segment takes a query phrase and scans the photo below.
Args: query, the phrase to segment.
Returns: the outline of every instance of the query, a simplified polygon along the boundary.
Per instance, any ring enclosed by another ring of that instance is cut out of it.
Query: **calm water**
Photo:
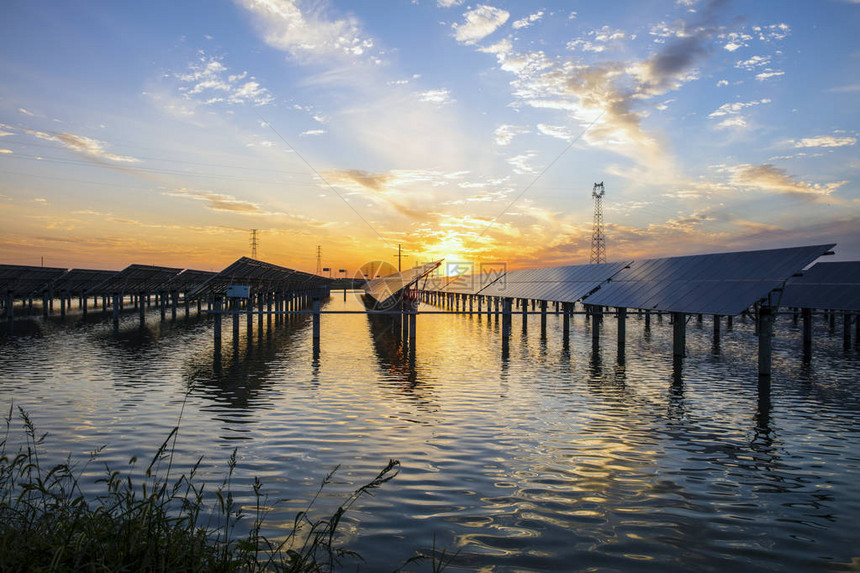
[[[860,352],[842,350],[841,325],[832,334],[824,322],[816,323],[813,365],[800,364],[800,331],[784,316],[778,320],[771,401],[758,396],[753,325],[737,320],[714,349],[710,320],[688,323],[688,355],[680,372],[672,370],[670,321],[653,318],[650,334],[634,316],[628,320],[627,363],[617,363],[614,318],[604,319],[602,348],[593,355],[585,317],[574,317],[569,352],[563,349],[560,317],[549,317],[547,340],[541,341],[538,317],[530,317],[527,335],[515,316],[509,359],[501,360],[499,324],[484,317],[419,315],[417,349],[411,358],[388,320],[357,315],[324,315],[320,359],[313,359],[307,318],[255,332],[249,343],[244,320],[237,345],[225,319],[221,367],[213,360],[211,320],[181,313],[177,320],[161,323],[155,311],[141,330],[134,312],[125,317],[118,334],[97,316],[38,322],[38,334],[0,344],[0,406],[6,412],[12,403],[29,411],[39,431],[49,433],[44,447],[58,460],[70,451],[81,456],[107,443],[98,460],[123,470],[132,454],[148,461],[180,417],[179,466],[186,467],[204,453],[203,478],[220,483],[231,451],[238,447],[238,489],[259,475],[275,509],[267,520],[269,535],[288,525],[334,465],[342,465],[318,503],[320,515],[334,510],[346,493],[371,479],[391,457],[402,461],[402,473],[349,512],[342,538],[365,558],[362,571],[390,571],[419,551],[441,548],[458,555],[449,570],[516,571],[753,571],[860,570]],[[335,294],[326,309],[362,309],[356,297]],[[100,477],[103,465],[94,464],[87,475]],[[426,562],[411,565],[409,570],[430,571]]]

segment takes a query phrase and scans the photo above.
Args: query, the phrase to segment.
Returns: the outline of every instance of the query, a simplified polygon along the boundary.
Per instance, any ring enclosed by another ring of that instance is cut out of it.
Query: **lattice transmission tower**
[[[250,234],[251,258],[256,260],[257,256],[258,238],[257,236],[258,229],[251,229]]]
[[[603,219],[602,202],[605,193],[604,184],[602,182],[594,184],[592,194],[594,201],[594,214],[590,264],[597,264],[606,263],[606,248]]]
[[[317,248],[316,271],[316,275],[321,276],[322,276],[322,267],[321,250],[321,246],[318,245]]]

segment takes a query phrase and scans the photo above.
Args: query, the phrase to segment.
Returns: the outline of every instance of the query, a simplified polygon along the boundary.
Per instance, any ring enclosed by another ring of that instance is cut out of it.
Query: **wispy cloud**
[[[796,148],[826,148],[843,147],[856,145],[857,141],[857,137],[822,135],[798,140],[791,140],[790,143]]]
[[[454,36],[457,41],[468,45],[474,44],[490,35],[507,22],[510,16],[509,12],[501,9],[486,5],[479,5],[474,9],[469,11],[464,14],[464,22],[453,24]]]
[[[542,19],[544,15],[544,11],[538,11],[538,12],[531,14],[528,16],[516,21],[512,23],[512,28],[516,30],[526,28],[531,26]]]
[[[747,126],[747,119],[744,114],[745,110],[761,105],[771,103],[771,99],[766,98],[757,101],[743,102],[734,102],[723,104],[719,108],[708,115],[708,118],[713,119],[720,118],[720,122],[717,127],[722,128],[741,128]]]
[[[788,174],[785,169],[779,168],[771,164],[754,165],[743,164],[724,168],[730,175],[730,183],[735,186],[782,194],[797,195],[827,196],[848,182],[843,181],[821,184],[805,182],[800,180],[796,177]]]
[[[517,52],[508,38],[479,49],[496,57],[501,69],[515,75],[513,82],[514,96],[520,104],[535,108],[565,110],[580,122],[591,122],[600,114],[600,119],[583,138],[589,143],[611,148],[644,164],[655,165],[667,160],[655,137],[643,130],[642,124],[652,107],[662,102],[653,100],[698,77],[697,64],[707,57],[720,30],[723,1],[710,1],[695,13],[673,25],[665,43],[657,45],[652,53],[639,61],[600,61],[589,64],[552,58],[542,52]],[[623,41],[625,32],[606,28],[580,39],[591,42]]]
[[[6,126],[8,128],[25,133],[36,138],[57,143],[70,150],[103,165],[140,163],[139,159],[131,156],[112,153],[107,150],[108,144],[97,139],[69,133],[53,132],[47,132],[23,128],[19,129]]]
[[[239,0],[239,4],[251,13],[265,40],[269,45],[288,53],[294,58],[315,60],[320,58],[337,57],[353,60],[366,57],[375,45],[373,39],[364,36],[357,21],[352,18],[331,18],[325,13],[326,6],[323,2],[301,9],[297,0]]]
[[[447,89],[437,89],[435,90],[429,90],[418,94],[419,100],[423,102],[438,104],[446,104],[453,103],[454,101],[450,93]]]
[[[198,61],[191,63],[188,70],[173,76],[184,84],[179,87],[179,92],[186,98],[206,104],[224,103],[231,104],[237,104],[250,103],[256,105],[264,105],[271,103],[274,99],[270,92],[259,83],[253,76],[249,77],[247,72],[242,72],[238,74],[229,74],[228,69],[220,59],[201,54]]]
[[[494,133],[495,137],[495,143],[500,146],[506,146],[510,144],[517,135],[530,133],[529,129],[522,127],[508,124],[504,124],[497,127]]]
[[[167,196],[191,199],[203,202],[210,209],[216,211],[227,212],[246,215],[269,215],[278,213],[269,213],[260,208],[260,206],[254,203],[238,199],[232,195],[216,193],[204,190],[196,190],[185,188],[177,188],[171,191],[162,193]]]

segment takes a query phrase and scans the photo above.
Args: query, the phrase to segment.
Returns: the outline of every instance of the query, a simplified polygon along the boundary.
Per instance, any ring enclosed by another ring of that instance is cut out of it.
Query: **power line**
[[[393,245],[387,241],[383,235],[382,235],[368,222],[338,190],[334,187],[307,161],[301,153],[297,150],[256,110],[254,110],[256,114],[265,125],[269,127],[282,142],[288,146],[326,186],[340,198],[386,245],[393,248]]]
[[[602,112],[578,134],[531,182],[509,203],[507,207],[494,218],[484,229],[479,236],[482,236],[535,184],[573,145],[587,133],[590,129],[602,116],[606,112]]]

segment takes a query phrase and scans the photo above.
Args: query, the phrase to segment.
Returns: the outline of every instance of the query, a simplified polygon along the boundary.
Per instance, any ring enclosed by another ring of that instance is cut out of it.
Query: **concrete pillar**
[[[178,291],[173,291],[170,293],[171,303],[171,318],[175,321],[177,316],[178,302]]]
[[[801,312],[802,316],[802,348],[803,362],[807,363],[811,362],[812,350],[812,309],[808,308],[803,308]]]
[[[158,305],[160,309],[160,315],[161,321],[166,321],[166,303],[164,293],[158,293],[157,297]]]
[[[590,311],[592,323],[592,341],[593,345],[599,345],[600,330],[599,326],[600,324],[601,307],[593,305],[588,305]]]
[[[67,296],[63,295],[60,297],[61,309],[61,319],[65,319],[66,311],[66,297]]]
[[[850,350],[851,346],[851,314],[847,311],[843,311],[843,350]]]
[[[732,314],[727,316],[726,329],[727,331],[731,331],[733,328],[733,318]]]
[[[760,382],[764,379],[769,380],[771,376],[772,356],[773,308],[765,305],[759,308],[758,316],[759,328],[758,371],[759,380]]]
[[[143,299],[143,295],[141,292],[138,296],[138,308],[140,325],[143,326],[145,323],[145,305]]]
[[[650,330],[651,326],[651,311],[649,310],[645,310],[645,321],[644,328],[646,331]]]
[[[624,361],[626,346],[626,326],[627,308],[617,308],[617,347],[618,361],[622,364]]]
[[[679,312],[672,312],[673,326],[673,356],[679,358],[685,356],[686,338],[686,333],[685,329],[686,325],[686,314]]]
[[[414,310],[409,312],[408,317],[409,325],[408,327],[409,331],[409,348],[414,351],[416,342],[417,313]]]

